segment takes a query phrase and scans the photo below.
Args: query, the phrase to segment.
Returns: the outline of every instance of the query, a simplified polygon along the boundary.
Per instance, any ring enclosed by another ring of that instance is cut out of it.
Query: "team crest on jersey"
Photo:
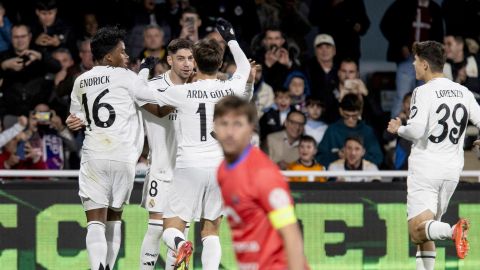
[[[148,204],[150,208],[151,208],[155,207],[155,202],[153,198],[150,199]]]
[[[410,119],[412,119],[417,115],[418,109],[416,106],[413,106],[411,109],[410,115]]]

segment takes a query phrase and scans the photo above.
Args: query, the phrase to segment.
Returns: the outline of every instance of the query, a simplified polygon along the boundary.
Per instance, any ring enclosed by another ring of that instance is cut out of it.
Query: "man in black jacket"
[[[12,27],[12,46],[13,48],[0,55],[1,68],[0,69],[0,78],[4,79],[1,88],[3,94],[2,101],[4,104],[0,106],[4,111],[2,113],[17,115],[28,115],[29,110],[31,110],[35,104],[47,102],[53,87],[53,75],[51,79],[45,79],[47,73],[55,73],[60,71],[61,67],[60,63],[52,58],[48,54],[29,49],[32,35],[28,26],[24,25],[16,25]]]
[[[342,60],[346,58],[352,59],[358,63],[360,56],[360,36],[365,35],[370,25],[370,21],[367,14],[363,0],[325,0],[321,1],[317,0],[311,2],[309,18],[312,24],[318,26],[320,33],[326,33],[331,35],[335,41],[337,52],[337,60]]]
[[[397,93],[396,98],[391,113],[392,117],[396,117],[400,113],[403,98],[406,94],[414,89],[416,85],[415,74],[413,66],[413,57],[411,54],[411,49],[414,42],[429,40],[442,42],[444,33],[442,12],[440,6],[433,1],[427,0],[396,0],[387,10],[382,19],[380,27],[383,34],[389,43],[386,60],[397,63],[396,87]]]

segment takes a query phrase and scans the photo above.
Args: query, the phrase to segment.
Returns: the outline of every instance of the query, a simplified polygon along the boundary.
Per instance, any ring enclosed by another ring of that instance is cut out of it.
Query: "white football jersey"
[[[173,176],[173,170],[175,166],[175,162],[177,149],[177,144],[175,132],[175,123],[177,123],[177,114],[176,110],[168,115],[162,118],[155,116],[143,109],[142,111],[143,118],[150,150],[150,168],[149,173],[156,179],[167,181],[171,180]],[[167,71],[167,72],[150,80],[149,83],[149,87],[158,91],[163,91],[173,85],[169,75],[171,71]]]
[[[163,91],[150,88],[149,90],[143,91],[143,88],[136,92],[136,96],[140,101],[150,103],[156,103],[162,106],[167,105],[177,108],[177,117],[178,125],[176,125],[177,151],[176,168],[205,167],[203,168],[218,167],[223,158],[223,153],[219,144],[215,138],[215,134],[213,130],[213,121],[214,107],[223,97],[231,95],[243,96],[246,100],[251,98],[251,88],[247,86],[246,82],[250,73],[250,63],[236,41],[229,41],[228,45],[231,51],[238,69],[229,80],[221,80],[215,79],[201,80],[188,84],[172,86]]]
[[[71,103],[70,112],[81,118],[86,126],[85,137],[82,149],[82,162],[94,159],[105,159],[133,163],[137,162],[143,147],[144,136],[141,116],[136,106],[134,90],[139,88],[139,77],[133,72],[127,69],[107,66],[96,66],[90,70],[79,76],[75,81],[71,96]]]
[[[410,117],[406,126],[399,128],[399,135],[413,141],[412,151],[409,160],[409,170],[414,175],[424,179],[453,180],[457,181],[464,165],[464,153],[463,148],[466,128],[469,120],[480,129],[480,108],[473,95],[467,88],[446,78],[437,78],[415,89],[412,96]],[[412,132],[417,134],[416,139],[411,136]]]

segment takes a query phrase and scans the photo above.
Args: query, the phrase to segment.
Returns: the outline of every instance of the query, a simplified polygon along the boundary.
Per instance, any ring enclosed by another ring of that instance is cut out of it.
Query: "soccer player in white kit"
[[[409,174],[407,180],[407,208],[409,232],[411,239],[417,246],[416,262],[417,270],[433,270],[436,256],[434,240],[454,240],[458,257],[462,259],[466,256],[469,248],[467,238],[469,224],[467,220],[462,218],[453,227],[441,221],[442,215],[446,212],[449,201],[458,183],[460,175],[464,165],[464,154],[463,147],[466,128],[469,120],[480,129],[480,108],[473,95],[467,88],[444,77],[442,72],[446,57],[442,44],[432,41],[426,41],[413,44],[413,50],[415,57],[414,65],[417,79],[425,81],[424,85],[416,88],[412,96],[410,117],[406,126],[402,126],[400,118],[393,119],[389,122],[388,131],[414,142],[409,159]]]
[[[135,101],[134,90],[147,86],[147,82],[126,68],[129,56],[125,53],[124,32],[116,28],[107,27],[99,30],[91,42],[92,53],[97,65],[93,68],[78,77],[75,81],[71,96],[70,116],[67,122],[72,121],[80,122],[86,127],[79,178],[79,193],[87,218],[87,226],[86,245],[92,270],[107,269],[112,270],[121,244],[121,219],[123,206],[128,202],[133,186],[135,174],[135,166],[142,150],[144,137],[141,117],[139,117]]]
[[[170,184],[172,180],[177,150],[177,144],[174,126],[177,121],[177,115],[176,110],[168,106],[164,106],[160,108],[161,114],[153,114],[144,109],[147,105],[153,110],[157,109],[159,105],[145,104],[142,112],[150,151],[149,155],[150,163],[149,171],[145,179],[142,200],[142,207],[148,210],[149,214],[148,227],[142,244],[140,258],[140,270],[153,270],[159,255],[160,243],[163,230],[163,215]],[[163,74],[153,78],[148,82],[149,86],[157,91],[162,92],[171,86],[184,84],[192,74],[194,63],[192,51],[193,42],[186,39],[173,39],[167,47],[167,61],[171,69]],[[168,249],[165,268],[167,270],[172,269],[176,259],[172,250]],[[188,231],[188,223],[184,232],[186,238]]]
[[[212,40],[201,40],[193,46],[193,53],[198,71],[197,76],[198,81],[190,84],[173,86],[162,92],[155,91],[137,92],[137,99],[151,103],[157,102],[161,105],[171,105],[178,109],[179,126],[177,132],[178,144],[176,166],[164,214],[164,226],[163,239],[168,247],[176,251],[177,257],[175,269],[187,268],[192,251],[192,242],[186,241],[182,232],[187,222],[200,219],[201,233],[203,246],[202,253],[202,265],[204,270],[218,269],[220,263],[221,251],[219,236],[219,227],[222,215],[222,197],[216,181],[216,169],[224,157],[220,146],[216,140],[213,128],[213,116],[215,104],[223,97],[229,95],[243,96],[248,99],[252,94],[246,90],[246,83],[250,73],[250,63],[236,41],[232,26],[227,21],[220,19],[217,25],[217,29],[227,43],[233,55],[237,68],[231,79],[226,81],[217,80],[217,72],[222,63],[223,51],[217,42]]]

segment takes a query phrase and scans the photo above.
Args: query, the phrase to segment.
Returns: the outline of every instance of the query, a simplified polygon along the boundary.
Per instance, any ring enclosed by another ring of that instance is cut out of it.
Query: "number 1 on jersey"
[[[200,132],[201,130],[200,139],[202,141],[207,141],[206,122],[206,108],[205,103],[200,103],[198,109],[196,113],[199,114],[200,114]]]

